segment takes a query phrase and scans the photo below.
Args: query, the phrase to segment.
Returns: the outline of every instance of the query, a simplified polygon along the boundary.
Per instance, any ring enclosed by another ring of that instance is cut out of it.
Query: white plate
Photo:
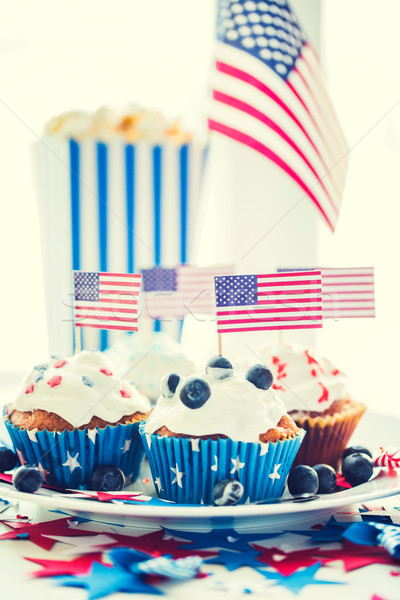
[[[160,525],[183,530],[207,530],[211,528],[260,529],[286,529],[295,524],[310,522],[332,514],[338,509],[349,504],[354,504],[386,497],[400,493],[400,470],[397,477],[389,476],[386,470],[378,470],[376,476],[370,481],[355,488],[324,496],[309,502],[293,502],[265,505],[245,505],[225,507],[206,506],[146,505],[110,503],[59,494],[43,490],[33,495],[20,492],[8,484],[0,483],[0,497],[10,499],[33,502],[38,506],[104,522],[115,523],[144,528],[156,528]],[[378,447],[382,444],[388,446],[398,445],[398,431],[400,431],[400,418],[371,413],[367,413],[360,424],[352,443],[360,442],[371,448]]]

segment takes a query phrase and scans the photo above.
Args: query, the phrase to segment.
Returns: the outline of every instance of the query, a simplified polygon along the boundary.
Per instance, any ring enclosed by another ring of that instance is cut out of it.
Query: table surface
[[[283,600],[297,597],[303,600],[336,600],[339,594],[341,599],[373,600],[374,594],[381,600],[400,600],[400,560],[397,566],[374,564],[346,573],[342,561],[335,561],[321,567],[315,576],[315,581],[324,580],[338,583],[322,584],[314,583],[303,588],[298,595],[280,585],[275,585],[251,567],[243,567],[230,572],[223,565],[203,564],[201,570],[207,577],[181,582],[159,582],[156,586],[168,596],[179,599],[190,597],[195,600],[206,596],[210,599],[228,597],[272,598],[278,600]],[[89,597],[87,591],[81,588],[61,587],[55,578],[33,578],[30,574],[40,566],[28,561],[23,557],[68,560],[77,555],[70,554],[71,546],[65,543],[57,542],[50,551],[43,550],[28,539],[0,540],[0,564],[2,568],[2,593],[4,598],[36,600],[49,593],[54,600],[82,600]],[[285,533],[278,537],[256,542],[266,547],[277,547],[287,552],[314,547],[306,536],[290,533]],[[0,520],[16,513],[26,515],[35,522],[64,517],[44,509],[31,502],[23,502],[0,514]],[[381,515],[389,516],[394,524],[400,524],[400,495],[369,502],[370,516]],[[337,511],[334,516],[339,521],[361,521],[360,505],[350,505]],[[117,531],[115,525],[93,522],[76,526],[86,530],[91,528],[94,533]],[[386,427],[384,444],[398,444],[397,428]],[[123,535],[142,535],[150,530],[124,526]],[[388,417],[376,415],[374,422],[377,429],[388,423]],[[360,424],[357,440],[363,440],[369,435],[367,426]],[[307,522],[299,521],[295,529],[309,529],[315,523],[315,519]],[[114,600],[120,600],[134,596],[119,592],[108,596]],[[153,594],[134,594],[139,599],[151,599]],[[324,549],[339,548],[339,544],[324,544]],[[0,522],[0,534],[11,529]],[[326,524],[320,516],[317,524]],[[277,521],[276,532],[280,531]]]

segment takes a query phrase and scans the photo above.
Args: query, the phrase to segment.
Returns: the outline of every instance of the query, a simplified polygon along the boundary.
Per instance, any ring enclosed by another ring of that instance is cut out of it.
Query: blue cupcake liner
[[[220,480],[228,478],[239,480],[244,488],[244,493],[239,503],[252,502],[266,498],[280,497],[284,490],[287,476],[306,432],[302,429],[295,438],[263,444],[257,443],[238,442],[228,439],[208,440],[160,436],[145,433],[145,422],[140,422],[139,429],[158,496],[163,499],[185,504],[213,504],[212,493],[214,485]]]
[[[43,430],[27,430],[13,424],[6,417],[5,424],[15,448],[21,455],[26,464],[38,466],[44,475],[47,484],[60,488],[89,488],[92,472],[99,465],[110,464],[120,468],[123,472],[128,483],[134,481],[138,476],[144,451],[139,432],[139,423],[110,425],[102,428],[58,432]]]

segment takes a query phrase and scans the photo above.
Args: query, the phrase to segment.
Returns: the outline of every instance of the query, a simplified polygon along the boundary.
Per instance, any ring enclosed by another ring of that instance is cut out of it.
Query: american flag
[[[337,221],[346,178],[348,149],[335,114],[325,89],[317,55],[307,40],[295,16],[286,0],[267,0],[259,2],[244,0],[219,0],[217,29],[216,70],[209,120],[209,129],[250,147],[262,154],[282,170],[282,176],[291,178],[312,201],[333,232]]]
[[[138,303],[141,280],[141,274],[73,271],[74,285],[74,316],[75,326],[112,330],[138,331]]]
[[[143,293],[144,305],[148,316],[153,319],[170,318],[182,318],[184,313],[183,308],[182,296],[180,292],[177,288],[177,268],[167,268],[156,266],[156,267],[143,270]]]
[[[303,329],[322,328],[322,287],[320,271],[296,272],[269,274],[224,276],[215,278],[215,282],[217,313],[217,327],[218,333],[264,330]]]
[[[233,274],[234,270],[233,266],[217,267],[195,267],[183,265],[178,268],[178,288],[182,294],[184,310],[186,314],[200,314],[211,315],[215,314],[215,294],[214,277],[218,275],[228,275]]]
[[[186,265],[180,265],[175,268],[156,267],[143,270],[143,282],[144,300],[148,315],[152,318],[181,318],[186,314],[199,314],[212,315],[215,311],[215,298],[214,275],[224,275],[233,273],[233,266],[219,267],[194,267]]]
[[[375,317],[374,267],[369,268],[327,268],[321,269],[322,274],[323,308],[323,318],[371,318]]]

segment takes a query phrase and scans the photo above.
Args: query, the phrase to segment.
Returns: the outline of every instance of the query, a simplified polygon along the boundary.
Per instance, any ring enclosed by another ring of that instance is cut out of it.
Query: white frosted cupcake
[[[140,428],[156,488],[160,497],[182,503],[199,503],[211,504],[213,487],[217,482],[227,478],[236,479],[242,483],[245,491],[240,502],[253,501],[267,497],[276,497],[282,494],[287,476],[304,434],[287,414],[283,404],[271,387],[273,374],[262,365],[253,365],[244,378],[234,374],[231,362],[219,356],[208,361],[205,372],[182,378],[173,372],[162,379],[161,395],[152,413]]]
[[[84,351],[68,359],[53,358],[49,362],[37,365],[24,379],[21,390],[14,402],[7,406],[5,424],[22,462],[40,467],[47,482],[57,487],[76,487],[89,485],[92,472],[98,465],[113,464],[123,471],[128,481],[136,478],[143,454],[142,446],[138,432],[138,424],[150,411],[150,401],[126,381],[115,375],[101,352]]]
[[[144,393],[154,403],[158,399],[160,382],[162,376],[173,371],[182,376],[192,373],[195,368],[193,361],[186,356],[180,344],[167,334],[162,332],[146,333],[140,333],[133,335],[127,334],[119,339],[106,353],[108,359],[122,376],[133,383],[137,389]]]
[[[275,377],[273,387],[279,394],[285,404],[287,411],[297,424],[308,432],[305,440],[296,458],[296,464],[307,464],[312,466],[318,463],[327,463],[337,468],[342,454],[362,415],[366,409],[365,405],[355,401],[349,396],[347,377],[328,359],[319,355],[314,350],[298,344],[278,343],[265,347],[259,354],[261,359],[272,370]]]

